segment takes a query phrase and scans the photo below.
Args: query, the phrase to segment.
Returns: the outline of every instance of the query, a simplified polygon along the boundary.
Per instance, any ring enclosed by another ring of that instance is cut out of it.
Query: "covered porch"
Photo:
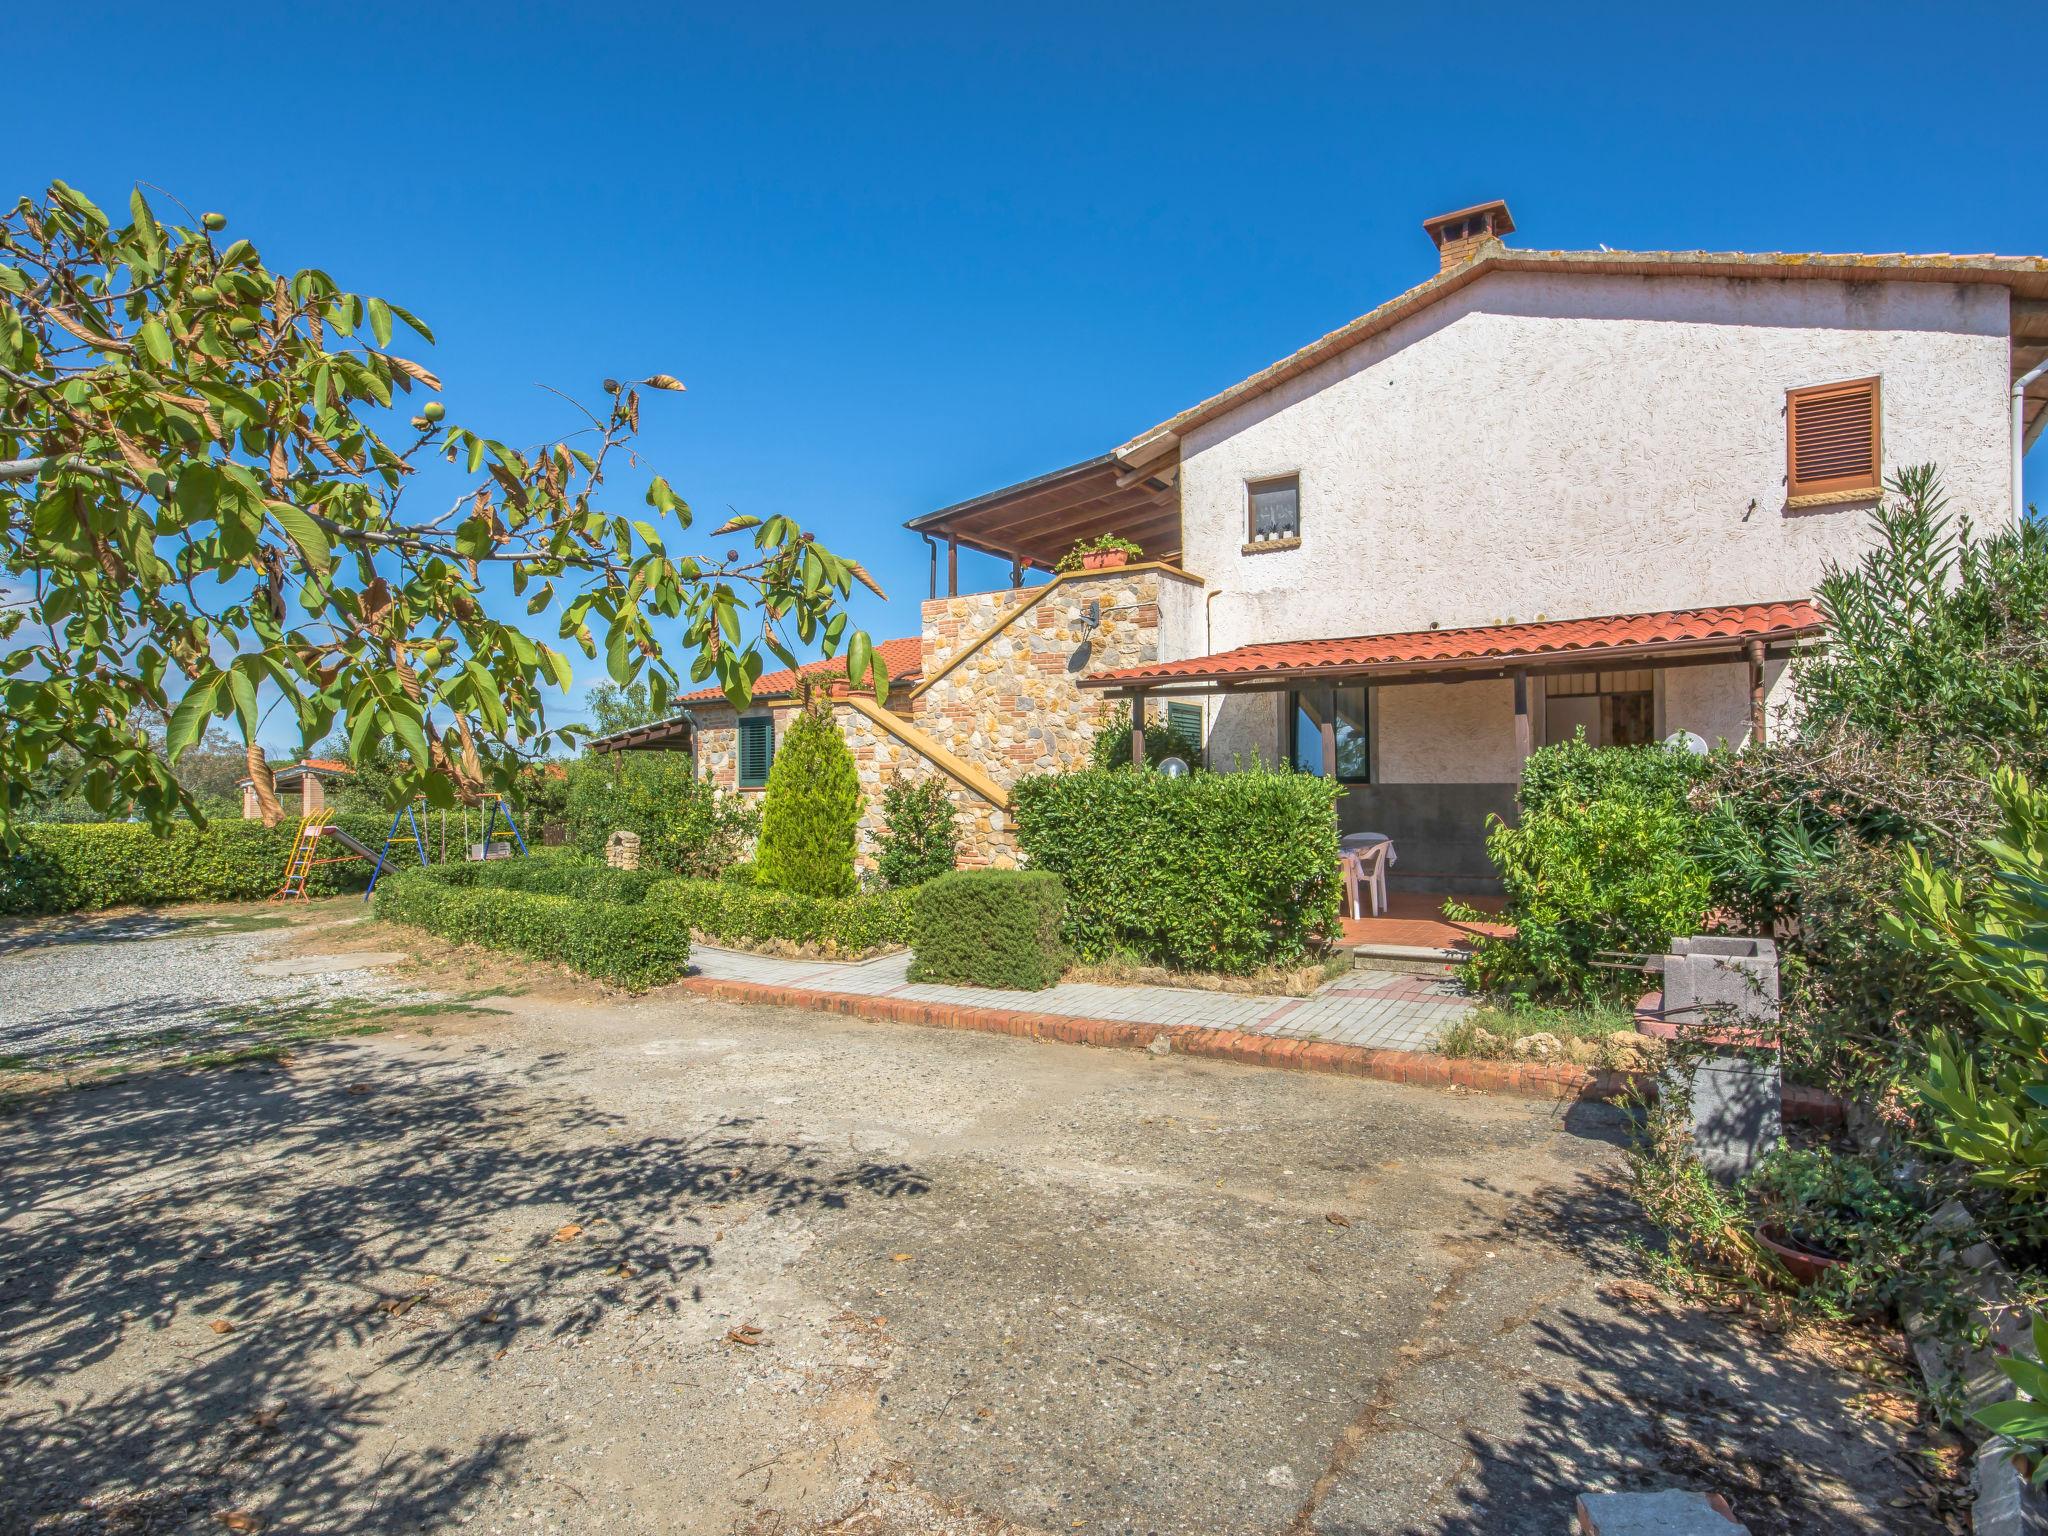
[[[1260,644],[1101,674],[1080,683],[1133,706],[1133,760],[1144,761],[1144,722],[1160,723],[1160,707],[1178,702],[1181,722],[1199,707],[1205,763],[1212,771],[1278,763],[1339,781],[1340,832],[1384,834],[1394,844],[1388,894],[1438,909],[1444,896],[1483,897],[1500,890],[1484,846],[1489,814],[1513,821],[1521,766],[1536,748],[1583,733],[1595,745],[1635,745],[1668,740],[1698,749],[1766,738],[1772,709],[1789,702],[1788,659],[1823,630],[1821,616],[1809,601],[1794,599],[1699,609]],[[1434,911],[1397,911],[1375,921],[1435,921]]]

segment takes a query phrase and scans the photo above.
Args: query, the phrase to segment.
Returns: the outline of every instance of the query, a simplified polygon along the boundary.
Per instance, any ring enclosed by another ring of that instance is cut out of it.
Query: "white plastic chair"
[[[1351,917],[1380,916],[1388,909],[1386,870],[1393,846],[1385,839],[1361,847],[1348,849],[1342,855],[1346,879],[1347,902]]]

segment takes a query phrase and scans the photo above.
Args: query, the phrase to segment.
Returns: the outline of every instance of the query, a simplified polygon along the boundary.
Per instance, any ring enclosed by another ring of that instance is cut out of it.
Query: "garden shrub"
[[[542,853],[522,857],[436,866],[434,874],[445,883],[468,887],[490,887],[632,905],[640,903],[652,888],[670,877],[659,871],[617,869],[577,853]]]
[[[584,758],[570,765],[564,816],[570,844],[587,854],[600,858],[613,831],[626,830],[639,835],[642,866],[670,875],[711,877],[740,857],[757,828],[757,814],[739,796],[717,796],[711,785],[693,776],[689,755],[665,752],[622,752]]]
[[[913,897],[913,957],[908,974],[911,981],[1037,991],[1056,984],[1068,961],[1061,935],[1067,902],[1060,878],[1046,870],[981,870],[944,874],[919,887]]]
[[[2048,795],[2013,770],[2003,770],[1993,789],[2005,824],[1986,848],[1992,864],[1986,876],[1967,882],[1918,851],[1909,849],[1899,911],[1885,926],[1934,969],[1933,984],[1963,1002],[1975,1020],[1974,1040],[1958,1032],[1936,1031],[1929,1040],[1929,1063],[1921,1092],[1941,1147],[1972,1170],[1974,1179],[2008,1204],[2031,1245],[2048,1242]]]
[[[559,963],[594,979],[635,991],[683,976],[688,967],[689,935],[686,925],[659,908],[469,882],[456,874],[464,865],[435,870],[414,870],[381,879],[374,897],[374,911],[380,919],[425,929],[454,942],[520,953],[533,959]]]
[[[858,957],[911,942],[910,892],[878,891],[839,897],[814,897],[731,879],[713,881],[670,879],[651,888],[645,903],[671,913],[709,940],[755,948],[789,945],[836,957]]]
[[[829,712],[807,707],[796,714],[777,749],[768,778],[755,865],[760,882],[802,895],[832,897],[851,895],[857,887],[854,861],[856,837],[863,801],[854,759]]]
[[[1487,848],[1508,896],[1504,918],[1516,928],[1512,937],[1481,938],[1465,968],[1467,982],[1490,994],[1526,999],[1585,997],[1637,987],[1639,972],[1596,970],[1594,957],[1604,951],[1651,955],[1662,953],[1672,937],[1699,932],[1709,909],[1712,881],[1694,853],[1700,822],[1687,803],[1686,790],[1704,772],[1697,757],[1664,747],[1596,748],[1577,741],[1544,748],[1528,759],[1516,824],[1491,817]],[[1489,915],[1451,904],[1450,911],[1461,920],[1485,920]]]
[[[1019,841],[1033,868],[1059,875],[1068,893],[1066,938],[1082,959],[1093,962],[1133,956],[1183,969],[1239,974],[1305,959],[1312,939],[1338,930],[1341,904],[1334,783],[1312,775],[1258,770],[1170,779],[1159,774],[1090,770],[1023,779],[1012,790]]]
[[[2000,516],[1985,537],[1950,516],[1938,471],[1930,465],[1901,470],[1886,483],[1893,497],[1872,512],[1873,537],[1858,565],[1830,567],[1816,589],[1816,602],[1829,623],[1829,644],[1796,666],[1803,733],[1846,723],[1879,742],[1914,740],[1964,752],[1986,765],[2009,764],[2039,776],[2048,763],[2048,527],[2029,517],[2015,526]]]
[[[883,826],[878,842],[877,873],[885,885],[897,889],[913,887],[955,868],[957,861],[957,836],[954,805],[941,780],[929,776],[917,779],[897,778],[888,785],[883,794]]]
[[[272,896],[281,884],[298,826],[294,817],[270,829],[255,821],[215,820],[204,828],[182,825],[160,835],[142,823],[55,823],[22,825],[18,850],[0,861],[0,914],[48,914],[125,905],[258,900]],[[318,898],[365,887],[372,867],[359,860],[315,865],[307,884],[308,894]],[[389,828],[389,817],[335,817],[337,824],[374,850]]]
[[[1132,720],[1130,706],[1126,703],[1117,706],[1096,736],[1091,747],[1091,765],[1098,770],[1131,770]],[[1178,734],[1161,714],[1148,714],[1146,728],[1146,765],[1155,768],[1168,757],[1180,757],[1194,773],[1202,771],[1204,754],[1200,743]]]

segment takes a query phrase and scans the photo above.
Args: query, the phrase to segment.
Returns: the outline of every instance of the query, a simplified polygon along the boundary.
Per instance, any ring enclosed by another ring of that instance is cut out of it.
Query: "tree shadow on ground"
[[[161,939],[208,926],[219,927],[223,932],[246,931],[253,927],[282,927],[290,923],[286,914],[253,914],[240,921],[220,918],[217,914],[144,910],[94,915],[72,915],[50,919],[17,919],[0,922],[0,957],[56,945],[117,943]]]
[[[424,1372],[488,1374],[506,1351],[537,1338],[585,1335],[612,1315],[672,1316],[701,1299],[696,1280],[714,1264],[707,1207],[740,1204],[769,1213],[923,1193],[927,1181],[907,1164],[825,1159],[808,1147],[761,1137],[750,1120],[728,1119],[698,1135],[626,1136],[622,1119],[581,1100],[542,1097],[464,1061],[420,1068],[349,1058],[353,1081],[330,1071],[272,1069],[148,1076],[22,1102],[0,1118],[0,1235],[10,1254],[0,1278],[1,1529],[49,1532],[252,1530],[222,1517],[245,1512],[270,1530],[416,1531],[440,1518],[519,1449],[519,1437],[500,1432],[450,1449],[399,1443],[372,1468],[361,1449]]]
[[[1801,1536],[1820,1531],[1935,1533],[1951,1529],[1935,1511],[1927,1469],[1910,1461],[1897,1429],[1850,1412],[1844,1399],[1873,1385],[1834,1360],[1721,1313],[1674,1300],[1630,1275],[1640,1268],[1640,1244],[1656,1237],[1618,1179],[1583,1174],[1576,1183],[1516,1201],[1511,1215],[1480,1241],[1539,1240],[1568,1250],[1592,1272],[1610,1276],[1593,1305],[1550,1308],[1526,1324],[1520,1356],[1527,1372],[1501,1388],[1515,1394],[1519,1431],[1499,1439],[1462,1423],[1454,1432],[1471,1461],[1433,1532],[1448,1536],[1564,1528],[1575,1496],[1583,1490],[1676,1487],[1723,1493],[1755,1536]],[[1922,1500],[1913,1507],[1889,1507],[1888,1498]]]

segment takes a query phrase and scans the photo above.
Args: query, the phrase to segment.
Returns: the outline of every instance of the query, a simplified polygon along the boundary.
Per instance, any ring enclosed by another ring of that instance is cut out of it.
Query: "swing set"
[[[332,812],[323,809],[305,815],[300,820],[282,884],[271,900],[308,900],[307,882],[314,867],[359,859],[373,863],[373,871],[363,899],[368,900],[384,870],[394,862],[404,863],[406,848],[416,854],[420,868],[429,867],[428,841],[414,802],[399,808],[381,846],[374,851],[334,824]],[[463,808],[463,839],[470,861],[516,856],[526,856],[530,853],[508,803],[501,795],[489,801],[479,843],[467,845],[468,807]],[[497,844],[502,851],[494,853],[492,835],[501,814],[511,842]],[[321,843],[332,841],[344,851],[332,856],[322,856]],[[441,862],[446,862],[446,812],[442,812]]]

